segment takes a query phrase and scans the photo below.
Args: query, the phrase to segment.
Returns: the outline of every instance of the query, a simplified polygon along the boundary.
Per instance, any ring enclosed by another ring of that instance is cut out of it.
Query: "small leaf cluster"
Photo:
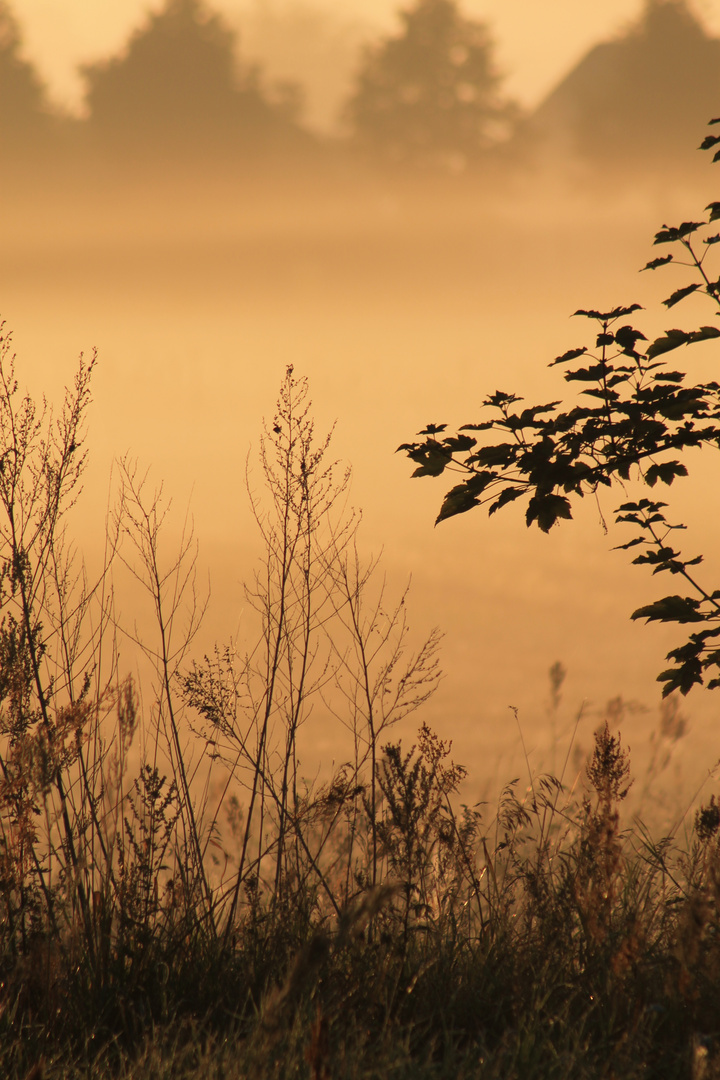
[[[579,393],[571,401],[557,400],[528,408],[517,394],[498,390],[483,401],[484,418],[462,426],[457,435],[447,435],[445,424],[430,424],[418,434],[422,439],[399,446],[415,464],[414,477],[453,474],[459,479],[446,493],[435,524],[483,505],[490,515],[516,500],[524,500],[526,524],[548,533],[557,522],[572,517],[573,500],[635,479],[651,488],[688,475],[686,450],[708,446],[720,447],[720,382],[695,382],[668,357],[681,348],[720,339],[720,327],[709,324],[687,330],[672,327],[651,341],[634,324],[641,306],[635,303],[606,310],[580,309],[574,313],[594,323],[594,343],[569,349],[550,362]],[[618,507],[616,521],[636,526],[637,536],[622,548],[645,545],[635,562],[684,576],[696,596],[669,596],[634,613],[633,618],[711,625],[668,655],[674,666],[660,675],[665,695],[678,688],[685,694],[693,684],[704,682],[708,668],[720,668],[720,649],[715,648],[720,591],[707,591],[693,578],[691,570],[702,558],[685,559],[665,542],[670,527],[660,511],[665,504],[645,499]],[[642,270],[654,270],[672,264],[689,268],[695,280],[681,285],[662,303],[669,310],[694,293],[703,294],[720,310],[720,277],[713,278],[705,264],[720,236],[712,227],[720,217],[720,201],[706,206],[706,220],[663,226],[655,235],[654,245],[673,245],[677,251],[649,261]],[[702,150],[720,143],[720,135],[704,139]],[[708,686],[720,685],[720,678],[710,678]]]

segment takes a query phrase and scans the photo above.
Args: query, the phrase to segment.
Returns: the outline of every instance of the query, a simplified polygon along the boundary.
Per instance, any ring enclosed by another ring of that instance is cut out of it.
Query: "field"
[[[46,1077],[711,1077],[716,1069],[720,818],[708,773],[717,757],[712,693],[661,703],[654,679],[678,631],[629,623],[628,614],[656,594],[598,523],[615,508],[615,492],[546,536],[526,530],[521,515],[464,516],[431,529],[445,489],[409,478],[408,460],[393,451],[428,423],[477,421],[482,399],[499,387],[550,401],[559,381],[546,365],[582,334],[567,317],[579,307],[637,301],[657,308],[657,280],[637,276],[660,220],[686,216],[714,194],[654,191],[587,199],[521,186],[509,195],[453,178],[410,189],[394,178],[349,178],[339,167],[335,180],[289,192],[286,182],[165,192],[148,181],[107,191],[61,185],[48,206],[29,191],[6,235],[0,282],[7,321],[0,400],[2,537],[0,860],[0,1069],[9,1078]],[[713,516],[703,512],[711,465],[694,459],[693,476],[673,503],[713,572]],[[712,351],[698,353],[697,371],[712,371]],[[648,313],[648,337],[670,317]],[[86,351],[75,382],[72,357]]]

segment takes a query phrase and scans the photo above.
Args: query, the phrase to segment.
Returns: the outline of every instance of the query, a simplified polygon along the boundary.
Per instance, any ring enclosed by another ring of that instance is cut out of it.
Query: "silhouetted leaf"
[[[644,266],[640,272],[648,269],[653,270],[672,261],[674,257],[672,254],[663,257],[659,257],[648,262],[645,267]]]
[[[616,512],[639,510],[655,511],[663,507],[667,507],[667,503],[658,501],[652,501],[644,497],[636,502],[628,502],[623,504],[617,508]]]
[[[694,343],[720,337],[720,329],[713,326],[702,326],[699,330],[691,333],[690,338],[691,343]]]
[[[494,471],[485,470],[481,472],[472,474],[465,482],[464,486],[475,495],[482,493],[487,486],[497,479],[497,475]]]
[[[682,565],[676,562],[680,553],[671,548],[661,545],[659,548],[646,551],[637,556],[633,561],[633,565],[652,565],[656,566],[656,570],[667,568],[673,563],[677,566]]]
[[[496,501],[490,506],[488,511],[489,515],[493,514],[504,506],[526,494],[526,488],[519,488],[509,487],[504,489]]]
[[[513,461],[518,450],[518,445],[515,443],[506,443],[482,448],[473,456],[475,461],[482,465],[499,466],[504,466]]]
[[[670,227],[666,225],[655,235],[654,244],[672,243],[684,238],[694,233],[697,229],[701,228],[704,223],[700,222],[683,222],[679,227]]]
[[[651,359],[688,343],[691,338],[690,334],[678,329],[672,329],[667,331],[665,336],[657,338],[652,342],[647,351],[647,356]]]
[[[536,494],[530,500],[526,514],[526,522],[529,527],[533,522],[537,522],[538,526],[546,534],[559,519],[572,519],[570,502],[566,497],[555,494]]]
[[[698,290],[701,286],[697,283],[676,290],[668,299],[663,301],[663,304],[670,309],[687,296]]]
[[[617,392],[611,389],[593,388],[582,391],[583,394],[597,398],[601,400],[618,400],[619,396]]]
[[[634,352],[636,343],[640,340],[645,341],[647,340],[644,334],[630,326],[626,325],[618,329],[615,333],[615,341],[622,349],[626,353],[630,355],[638,355]]]
[[[524,427],[534,425],[538,414],[553,412],[561,402],[557,400],[542,405],[536,406],[523,410],[519,418],[520,426]]]
[[[420,462],[419,467],[412,473],[412,477],[429,476],[439,476],[452,460],[451,454],[438,443],[430,440],[422,446],[409,452],[409,456],[414,460]]]
[[[553,366],[562,363],[570,361],[582,355],[587,352],[587,347],[578,348],[569,350],[563,354],[555,358],[548,366]]]
[[[423,435],[432,435],[443,432],[448,426],[445,424],[436,425],[431,423],[427,425],[425,429],[419,432],[418,434]]]
[[[462,484],[452,488],[446,495],[435,523],[436,524],[451,517],[468,511],[478,505],[477,495],[466,485]]]
[[[647,544],[648,541],[643,537],[636,537],[624,544],[615,546],[610,550],[627,550],[635,546],[642,544]]]
[[[688,472],[686,467],[677,461],[671,461],[663,463],[651,465],[645,474],[645,481],[650,486],[654,486],[658,480],[668,485],[672,484],[675,477],[680,476],[687,476]]]
[[[711,222],[720,219],[720,202],[711,202],[705,209],[711,211],[708,221]],[[716,142],[720,142],[720,135],[715,140]]]
[[[631,314],[638,310],[642,310],[641,304],[633,304],[627,307],[619,306],[608,312],[602,312],[592,309],[579,309],[574,312],[574,316],[581,315],[590,318],[602,321],[604,323],[609,323],[617,319]]]
[[[713,146],[720,143],[720,136],[709,135],[705,136],[705,137],[700,145],[699,149],[704,150],[710,149]]]
[[[485,400],[484,404],[499,407],[506,405],[512,404],[523,399],[513,394],[509,394],[505,392],[497,390],[494,394],[490,396]]]
[[[704,616],[697,610],[700,606],[700,601],[687,597],[672,595],[637,609],[631,616],[632,620],[644,618],[649,622],[654,621],[688,623],[704,621]]]
[[[571,370],[564,373],[564,379],[567,381],[598,382],[608,371],[608,366],[601,362],[590,367]]]
[[[460,453],[468,450],[476,445],[477,440],[469,436],[463,435],[459,435],[446,438],[443,442],[443,446],[453,453]]]
[[[685,696],[693,686],[702,684],[702,666],[698,658],[693,658],[677,668],[667,669],[657,676],[657,681],[665,683],[662,693],[663,699],[678,690]]]

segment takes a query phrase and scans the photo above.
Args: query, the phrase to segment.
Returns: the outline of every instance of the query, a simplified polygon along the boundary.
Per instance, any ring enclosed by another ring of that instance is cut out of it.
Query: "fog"
[[[612,547],[628,539],[610,524],[621,495],[615,490],[577,507],[575,518],[543,534],[525,527],[523,509],[511,507],[490,519],[481,510],[432,526],[446,488],[444,479],[411,479],[412,464],[395,450],[432,421],[453,427],[481,419],[481,401],[498,388],[534,401],[559,399],[568,389],[549,361],[591,337],[573,311],[637,302],[650,309],[639,324],[647,335],[707,317],[700,301],[677,317],[659,311],[671,279],[637,272],[652,257],[652,236],[663,222],[690,219],[718,193],[712,167],[621,186],[600,176],[578,185],[575,171],[502,173],[495,163],[486,175],[411,175],[371,168],[341,153],[322,164],[298,154],[241,174],[227,163],[164,169],[126,158],[121,165],[85,164],[12,178],[5,190],[13,208],[2,223],[1,312],[13,334],[21,381],[55,402],[72,376],[78,354],[99,350],[87,444],[91,453],[82,500],[74,513],[75,540],[93,567],[99,561],[114,458],[129,453],[173,501],[165,539],[171,553],[188,509],[200,547],[199,580],[210,584],[210,601],[197,652],[253,633],[242,591],[262,550],[246,497],[246,465],[255,461],[264,417],[269,420],[288,363],[309,379],[318,433],[334,427],[333,455],[352,466],[351,504],[362,510],[361,552],[381,556],[389,592],[398,597],[411,579],[408,606],[416,644],[436,626],[443,630],[442,685],[421,716],[411,717],[398,732],[408,742],[423,716],[454,745],[454,756],[470,769],[476,797],[491,783],[526,771],[525,749],[534,769],[555,767],[568,751],[579,710],[578,746],[587,748],[608,701],[620,696],[631,705],[622,718],[622,731],[642,768],[658,721],[659,689],[655,680],[667,651],[682,641],[681,629],[631,623],[632,610],[669,590]],[[672,489],[670,517],[690,524],[683,550],[706,553],[708,579],[718,570],[715,506],[707,507],[714,462],[692,458],[691,478]],[[714,695],[695,690],[683,706],[692,731],[678,751],[677,789],[691,794],[717,756]],[[304,751],[309,773],[345,753],[338,731],[316,710]],[[559,717],[550,726],[548,670],[558,660],[568,669]],[[717,350],[703,345],[690,370],[711,375]]]
[[[575,521],[557,527],[547,536],[525,529],[522,512],[511,509],[488,520],[480,510],[432,528],[445,489],[442,480],[410,479],[411,464],[394,450],[431,421],[458,425],[480,418],[480,401],[497,387],[522,393],[529,401],[552,399],[564,390],[546,366],[553,357],[584,340],[584,328],[568,318],[580,306],[657,300],[658,282],[637,277],[657,221],[684,213],[671,197],[663,207],[631,199],[598,207],[580,202],[482,199],[440,188],[413,201],[379,185],[335,192],[334,200],[252,203],[252,213],[227,205],[223,229],[204,227],[202,208],[177,207],[177,228],[155,235],[74,230],[43,244],[40,236],[7,240],[0,274],[4,315],[13,331],[23,379],[56,401],[80,351],[100,350],[88,439],[92,459],[77,519],[78,544],[89,553],[100,546],[112,458],[130,451],[174,499],[178,523],[189,505],[212,590],[203,642],[243,636],[243,579],[249,578],[259,546],[245,491],[245,463],[257,448],[262,418],[270,416],[287,363],[309,377],[319,431],[337,422],[333,453],[353,466],[351,502],[363,510],[362,550],[380,552],[391,589],[397,593],[412,578],[409,608],[416,636],[439,626],[445,634],[441,664],[447,676],[427,713],[439,730],[454,737],[457,756],[475,771],[499,768],[498,757],[514,758],[519,739],[508,706],[516,705],[537,765],[550,753],[544,727],[549,667],[559,659],[567,668],[565,724],[586,701],[586,742],[605,701],[619,694],[655,710],[659,695],[654,679],[678,633],[629,623],[631,610],[654,598],[659,587],[622,553],[608,550],[625,537],[603,534],[598,509],[588,500]],[[679,504],[694,526],[689,543],[712,555],[715,520],[703,515],[703,482],[694,477]],[[715,712],[711,694],[697,692],[688,702],[697,747]],[[643,714],[628,722],[631,745],[643,741],[657,717]],[[619,498],[613,492],[601,501],[608,521]]]

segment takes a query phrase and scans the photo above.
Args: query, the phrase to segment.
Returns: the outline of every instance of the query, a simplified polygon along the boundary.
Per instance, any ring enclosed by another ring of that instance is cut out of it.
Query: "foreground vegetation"
[[[246,592],[248,642],[228,644],[201,658],[192,652],[204,605],[196,594],[193,538],[186,529],[172,555],[166,555],[167,503],[129,459],[121,460],[102,569],[91,582],[68,534],[85,467],[84,428],[94,361],[82,362],[57,414],[19,392],[10,337],[2,331],[0,346],[0,1074],[13,1080],[59,1077],[261,1077],[693,1078],[720,1074],[720,802],[711,791],[694,810],[688,831],[654,839],[639,819],[623,814],[632,768],[612,716],[596,729],[593,750],[577,770],[569,747],[561,773],[508,783],[496,808],[460,804],[464,770],[421,714],[439,679],[437,632],[413,648],[403,595],[392,602],[374,561],[362,559],[357,518],[347,503],[348,476],[330,457],[331,439],[315,433],[306,383],[289,368],[247,487],[265,553]],[[495,395],[502,419],[471,426],[473,431],[512,430],[516,443],[475,450],[475,436],[444,437],[440,424],[425,430],[426,442],[405,446],[422,476],[460,467],[465,480],[448,494],[440,519],[472,509],[490,487],[501,505],[529,494],[527,520],[546,530],[570,513],[570,498],[632,476],[650,486],[686,475],[684,463],[665,457],[720,441],[716,382],[685,387],[685,373],[664,371],[664,354],[718,336],[715,327],[669,331],[640,353],[641,332],[614,324],[635,308],[583,313],[602,324],[592,368],[567,372],[566,381],[590,383],[594,403],[544,421],[560,402],[513,414],[514,395]],[[681,577],[700,597],[664,597],[635,616],[704,624],[664,672],[666,739],[677,740],[683,726],[671,702],[718,667],[718,592],[696,584],[692,560],[669,548],[663,504],[646,501],[621,506],[619,522],[636,527],[637,563]],[[313,783],[305,780],[303,757],[319,722],[346,732],[346,761]],[[717,305],[719,290],[689,239],[705,226],[687,222],[657,234],[656,243],[675,243],[701,280],[672,293],[667,308],[702,288]],[[153,621],[128,621],[121,608],[141,587],[151,604]],[[392,726],[417,714],[418,739],[403,747]],[[582,347],[557,358],[562,365],[587,353]],[[563,678],[559,666],[552,673],[555,701]]]
[[[414,747],[392,741],[392,723],[420,709],[438,681],[436,634],[411,652],[403,596],[395,605],[357,549],[357,520],[345,503],[347,480],[314,432],[306,384],[289,369],[260,448],[260,479],[248,484],[266,555],[246,595],[257,616],[257,642],[244,653],[228,646],[200,660],[189,654],[202,606],[194,602],[193,541],[185,536],[175,557],[164,557],[162,498],[129,461],[122,462],[104,569],[92,584],[75,558],[67,530],[84,468],[83,429],[93,365],[83,363],[56,417],[19,393],[9,335],[2,340],[0,401],[3,619],[0,632],[0,1072],[7,1078],[76,1077],[608,1077],[709,1075],[719,1029],[720,809],[714,797],[697,811],[692,836],[653,843],[638,825],[626,832],[619,813],[631,779],[619,734],[602,724],[582,774],[533,777],[527,790],[510,783],[495,810],[457,805],[464,770],[450,759],[450,746],[421,722]],[[302,731],[312,709],[347,730],[347,762],[315,786],[302,780]],[[144,586],[154,609],[154,629],[125,630],[115,602],[125,570]],[[142,653],[148,682],[140,688],[122,671],[118,642],[124,633]]]

